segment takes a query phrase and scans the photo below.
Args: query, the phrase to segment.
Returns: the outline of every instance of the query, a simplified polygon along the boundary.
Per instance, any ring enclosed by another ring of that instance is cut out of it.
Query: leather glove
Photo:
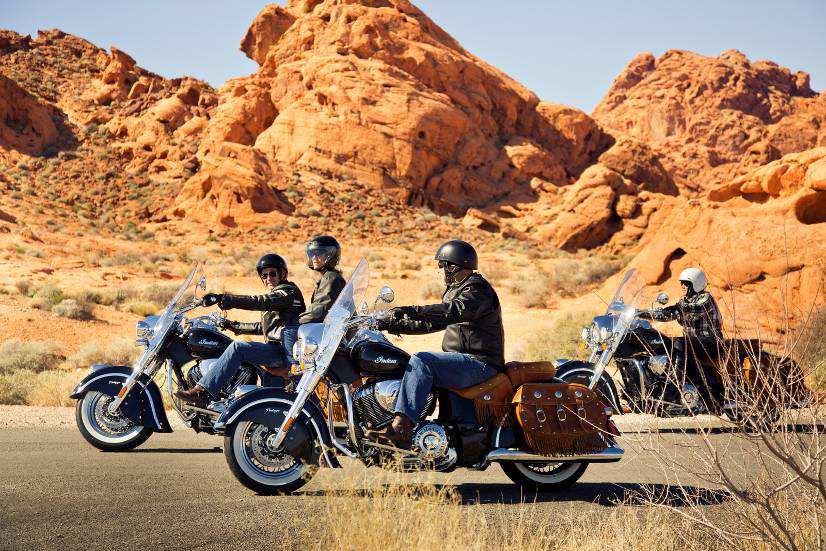
[[[399,307],[392,308],[387,311],[386,318],[395,321],[399,321],[406,317],[411,317],[411,318],[415,316],[415,308],[411,306],[405,306]]]
[[[233,325],[237,322],[234,322],[225,318],[222,317],[218,319],[217,324],[216,324],[219,329],[228,329],[232,330],[234,329]]]
[[[204,306],[212,306],[219,303],[222,300],[223,296],[222,294],[212,293],[208,293],[203,297],[202,302]]]
[[[391,329],[395,325],[394,320],[389,315],[388,317],[382,318],[377,319],[375,324],[377,330],[382,331],[386,331]]]

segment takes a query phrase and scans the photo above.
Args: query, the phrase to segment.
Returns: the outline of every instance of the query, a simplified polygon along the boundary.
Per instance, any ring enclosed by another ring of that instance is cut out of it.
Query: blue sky
[[[549,0],[414,0],[415,4],[477,56],[504,70],[546,100],[575,106],[590,112],[607,90],[617,73],[639,52],[650,51],[658,56],[668,49],[685,49],[712,56],[732,47],[740,50],[752,59],[770,59],[791,69],[810,72],[814,90],[826,89],[826,0],[802,0],[790,2],[705,0],[659,2],[634,0],[557,2]],[[102,47],[117,46],[132,55],[142,67],[168,77],[192,75],[218,86],[229,78],[252,73],[257,67],[238,50],[238,45],[250,22],[266,2],[203,0],[84,1],[70,0],[0,0],[0,27],[34,34],[38,28],[57,28],[81,36]]]

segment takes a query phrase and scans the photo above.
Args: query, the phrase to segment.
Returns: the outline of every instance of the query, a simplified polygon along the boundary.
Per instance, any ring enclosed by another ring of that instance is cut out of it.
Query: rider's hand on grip
[[[204,306],[212,306],[219,303],[224,295],[213,293],[207,293],[202,300]]]

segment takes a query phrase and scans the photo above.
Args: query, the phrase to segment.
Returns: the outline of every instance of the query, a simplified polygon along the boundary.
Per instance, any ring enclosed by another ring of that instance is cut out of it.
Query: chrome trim
[[[348,431],[353,443],[357,450],[360,450],[356,432],[354,416],[354,408],[351,394],[349,389],[349,385],[343,384],[342,387],[345,397],[345,404],[347,411],[347,415]]]
[[[331,385],[328,392],[327,403],[327,425],[330,438],[336,448],[349,457],[354,458],[360,455],[349,449],[345,441],[338,438],[335,432],[333,413],[333,398],[334,386],[340,386],[338,385]]]
[[[566,455],[561,455],[547,456],[534,454],[526,451],[503,448],[497,448],[488,453],[485,459],[487,461],[509,461],[532,462],[615,462],[620,460],[624,454],[624,450],[615,446],[610,446],[601,452],[590,454]]]
[[[181,419],[184,424],[190,429],[192,424],[192,418],[186,418],[183,413],[179,408],[174,398],[172,386],[172,362],[168,358],[165,363],[167,371],[167,389],[171,404],[172,404],[173,408]]]

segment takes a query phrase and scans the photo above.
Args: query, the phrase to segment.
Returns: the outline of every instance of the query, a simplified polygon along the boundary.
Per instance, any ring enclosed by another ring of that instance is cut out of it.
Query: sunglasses
[[[261,273],[261,278],[265,280],[271,277],[279,278],[280,276],[279,272],[277,270],[274,270],[270,271],[266,271]]]

